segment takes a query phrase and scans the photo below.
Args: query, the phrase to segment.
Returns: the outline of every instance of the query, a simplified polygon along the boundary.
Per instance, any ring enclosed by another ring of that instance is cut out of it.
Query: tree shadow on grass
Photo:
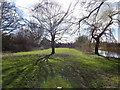
[[[62,60],[54,57],[52,56],[54,55],[50,54],[48,55],[40,56],[39,59],[36,60],[33,65],[35,65],[40,66],[38,67],[45,71],[46,75],[46,77],[49,76],[55,76],[54,63],[53,62],[49,62],[51,61],[49,60],[60,61]]]
[[[24,63],[24,61],[20,63],[16,63],[15,65],[11,67],[6,68],[2,71],[4,71],[3,74],[4,75],[5,75],[3,79],[4,79],[3,86],[3,88],[7,88],[11,87],[16,88],[16,87],[25,88],[39,88],[40,86],[40,82],[41,84],[43,80],[44,82],[47,78],[48,77],[54,77],[55,75],[55,71],[54,69],[55,65],[54,67],[54,62],[50,62],[54,60],[60,60],[57,58],[52,57],[52,55],[41,55],[43,56],[38,57],[40,56],[33,57],[35,58],[26,63]],[[12,72],[9,73],[10,69]],[[9,66],[13,65],[11,64],[9,64]],[[15,59],[19,59],[21,58],[17,58]],[[31,59],[31,57],[28,58]],[[27,55],[26,57],[28,57]],[[14,72],[13,70],[14,68]]]

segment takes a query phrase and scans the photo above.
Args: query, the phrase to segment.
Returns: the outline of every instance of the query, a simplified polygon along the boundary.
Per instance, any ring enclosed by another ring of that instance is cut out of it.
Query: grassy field
[[[51,50],[50,49],[38,51],[24,52],[16,53],[6,54],[2,56],[3,60],[2,61],[2,70],[3,88],[54,88],[58,87],[69,88],[118,88],[119,76],[118,69],[118,65],[119,61],[117,60],[112,59],[114,58],[107,59],[103,57],[94,55],[87,55],[81,52],[74,49],[62,48],[57,48],[56,50],[56,54],[50,57],[47,62],[41,62],[41,60],[38,61],[39,58],[50,53]]]

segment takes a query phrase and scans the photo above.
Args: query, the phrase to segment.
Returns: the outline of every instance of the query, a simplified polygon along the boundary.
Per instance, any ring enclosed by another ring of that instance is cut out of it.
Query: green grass
[[[50,54],[51,50],[52,49],[45,49],[47,50],[42,50],[34,51],[24,52],[12,53],[6,54],[1,57],[10,56],[15,56],[28,55],[42,54]],[[60,49],[62,48],[57,48],[56,51],[56,53],[63,54],[77,55],[79,55],[80,52],[76,50],[72,49],[64,48]],[[82,54],[82,53],[81,52],[81,54]]]
[[[109,58],[109,60],[106,58],[100,56],[94,55],[87,55],[79,51],[74,49],[62,48],[57,48],[56,50],[56,54],[52,56],[51,57],[47,62],[40,63],[40,61],[36,62],[41,56],[49,54],[51,51],[51,49],[44,50],[38,51],[25,52],[13,53],[5,55],[3,55],[2,66],[2,72],[3,84],[3,88],[55,88],[59,87],[68,88],[118,88],[119,76],[118,69],[118,65],[119,61],[118,60],[114,60],[114,58]]]

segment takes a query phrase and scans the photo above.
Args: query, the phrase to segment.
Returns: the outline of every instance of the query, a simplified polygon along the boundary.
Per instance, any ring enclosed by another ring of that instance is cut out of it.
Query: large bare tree
[[[120,20],[116,18],[117,16],[120,12],[120,11],[117,10],[119,9],[113,8],[116,6],[112,7],[111,8],[111,4],[106,2],[102,0],[102,2],[93,0],[90,1],[92,2],[87,3],[87,5],[85,6],[87,6],[85,10],[87,11],[88,15],[84,17],[79,20],[79,24],[84,23],[82,24],[88,25],[86,29],[89,33],[89,34],[92,38],[93,39],[94,39],[96,43],[95,44],[95,54],[99,55],[98,48],[99,48],[100,40],[106,40],[102,38],[110,38],[107,40],[115,40],[113,33],[113,28],[111,27],[114,23],[118,23],[119,21]],[[85,1],[84,3],[86,4]],[[117,6],[116,3],[115,5]]]
[[[34,19],[35,21],[36,19],[36,22],[40,27],[41,28],[44,30],[44,36],[48,36],[51,42],[51,46],[52,50],[51,55],[55,53],[55,44],[56,40],[61,39],[63,35],[68,29],[69,27],[70,29],[71,24],[67,24],[70,19],[70,17],[68,21],[67,19],[70,14],[69,12],[70,10],[70,6],[72,5],[69,5],[68,9],[65,11],[63,11],[60,5],[59,5],[55,2],[46,1],[42,1],[42,2],[37,4],[32,11],[35,13],[32,15]]]

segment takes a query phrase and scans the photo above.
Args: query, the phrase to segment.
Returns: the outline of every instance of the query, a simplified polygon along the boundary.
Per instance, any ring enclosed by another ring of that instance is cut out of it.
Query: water
[[[106,51],[98,50],[100,51],[98,51],[100,55],[107,57],[109,57],[120,58],[120,54],[115,53]]]

